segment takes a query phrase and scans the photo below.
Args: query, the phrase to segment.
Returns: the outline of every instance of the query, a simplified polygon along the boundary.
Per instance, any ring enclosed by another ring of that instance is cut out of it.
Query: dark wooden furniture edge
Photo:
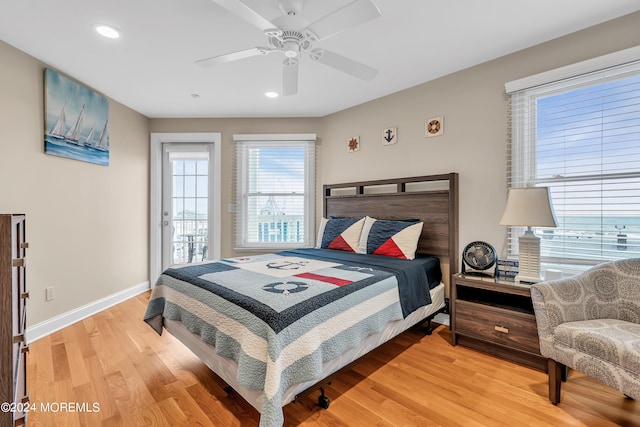
[[[25,288],[25,260],[28,243],[24,240],[26,235],[26,214],[0,214],[0,343],[0,399],[1,403],[16,405],[29,402],[29,396],[26,390],[26,354],[29,348],[25,340],[26,304],[29,294]],[[13,426],[26,425],[27,413],[17,406],[12,410],[0,411],[0,426]],[[14,357],[18,357],[20,373],[16,373],[17,361]]]
[[[477,350],[508,360],[535,368],[544,371],[548,371],[547,359],[540,355],[532,352],[520,349],[515,349],[499,343],[489,341],[476,336],[459,331],[456,324],[456,306],[461,303],[458,299],[456,281],[460,281],[463,286],[490,291],[496,293],[502,293],[522,297],[530,297],[530,290],[525,287],[521,287],[489,280],[485,281],[473,276],[467,276],[460,274],[452,278],[450,291],[451,293],[450,321],[451,337],[451,344],[455,346],[459,344]],[[513,316],[532,317],[533,313],[526,314],[518,311],[511,311],[509,315]],[[506,309],[494,308],[499,311],[507,311]]]
[[[459,180],[458,173],[453,173],[389,179],[331,184],[323,185],[323,217],[368,215],[380,219],[418,219],[424,222],[417,253],[435,255],[441,258],[445,258],[449,265],[449,284],[451,284],[451,276],[458,272],[458,264],[459,250],[458,246],[459,200]],[[410,191],[407,184],[426,183],[439,183],[443,183],[444,189]],[[374,187],[389,186],[395,185],[395,190],[379,193],[367,193],[367,189]],[[352,194],[335,195],[334,190],[354,189]]]
[[[512,361],[517,363],[535,368],[547,372],[547,359],[533,353],[520,350],[516,351],[500,344],[492,343],[473,337],[468,336],[464,334],[458,334],[457,343],[466,347],[481,351],[503,359]]]
[[[447,258],[449,265],[449,283],[452,284],[452,275],[458,272],[458,173],[450,173],[437,175],[323,185],[323,215],[327,218],[331,216],[372,216],[378,219],[418,219],[424,222],[422,234],[417,253],[429,254]],[[329,401],[324,392],[324,386],[331,383],[332,379],[352,368],[360,359],[356,360],[301,392],[294,398],[294,402],[302,396],[320,390],[318,404],[326,409],[329,405]],[[408,191],[406,183],[437,182],[447,182],[447,188],[443,190],[415,191]],[[445,250],[425,244],[432,240],[423,237],[432,233],[439,236],[443,234],[446,238]],[[396,191],[370,194],[364,193],[367,187],[392,185],[396,184]],[[354,195],[332,195],[333,189],[355,188]],[[420,321],[418,325],[429,322],[424,333],[431,334],[431,321],[439,311]],[[438,216],[419,210],[432,204],[438,205]],[[375,203],[369,204],[370,199]],[[445,306],[441,311],[449,308]]]
[[[8,260],[10,262],[0,263],[0,309],[3,319],[0,323],[0,337],[2,351],[0,353],[0,396],[2,396],[2,403],[9,403],[13,402],[14,389],[13,376],[13,361],[11,348],[13,341],[13,336],[12,313],[13,309],[12,296],[12,243],[10,238],[5,239],[0,239],[0,260]],[[12,230],[11,217],[3,214],[0,218],[0,236],[10,236]],[[6,426],[13,425],[13,421],[12,414],[8,411],[4,411],[0,413],[0,425]]]

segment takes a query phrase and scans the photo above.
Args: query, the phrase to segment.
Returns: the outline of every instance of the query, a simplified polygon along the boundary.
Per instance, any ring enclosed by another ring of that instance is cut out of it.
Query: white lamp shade
[[[548,187],[525,187],[523,188],[510,188],[504,212],[500,222],[501,225],[543,227],[557,227],[557,223],[551,201],[550,191]]]

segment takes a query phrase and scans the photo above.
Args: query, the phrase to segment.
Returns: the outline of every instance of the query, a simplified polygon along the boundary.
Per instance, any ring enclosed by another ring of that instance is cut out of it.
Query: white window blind
[[[556,265],[569,270],[574,266],[590,265],[610,260],[640,256],[640,61],[515,91],[510,96],[511,121],[507,170],[508,187],[546,186],[550,188],[554,207],[559,224],[557,228],[537,229],[536,234],[541,237],[541,255],[543,263]],[[520,227],[509,227],[507,247],[509,255],[518,255],[518,238],[524,230]]]
[[[302,135],[233,135],[236,142],[236,208],[235,240],[237,249],[281,249],[298,247],[313,246],[315,221],[315,133]]]

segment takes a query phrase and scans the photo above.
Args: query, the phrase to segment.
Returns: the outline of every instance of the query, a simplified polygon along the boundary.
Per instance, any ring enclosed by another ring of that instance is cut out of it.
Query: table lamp
[[[501,225],[520,226],[528,227],[523,235],[519,237],[519,273],[514,280],[520,282],[537,283],[543,280],[540,271],[540,238],[533,233],[532,227],[558,227],[551,201],[549,187],[525,187],[523,188],[510,188],[508,194],[506,205],[500,223]]]

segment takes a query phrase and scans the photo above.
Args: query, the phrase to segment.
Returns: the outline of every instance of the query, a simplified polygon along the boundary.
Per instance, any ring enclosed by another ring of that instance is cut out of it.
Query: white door
[[[217,133],[151,133],[150,258],[150,283],[153,287],[162,270],[174,265],[193,263],[220,257],[220,225],[221,135]]]

